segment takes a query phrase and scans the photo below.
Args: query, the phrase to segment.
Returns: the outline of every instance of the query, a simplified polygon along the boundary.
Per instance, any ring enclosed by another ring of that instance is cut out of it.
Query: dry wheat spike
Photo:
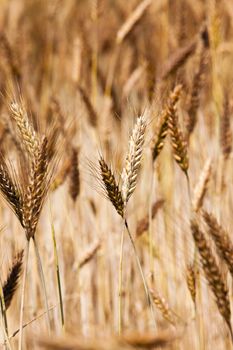
[[[78,152],[79,151],[75,148],[72,149],[71,160],[70,172],[69,176],[70,178],[69,191],[70,195],[74,202],[75,202],[79,194],[80,190],[80,179],[78,159],[79,155]]]
[[[7,166],[7,165],[3,156],[0,156],[0,190],[4,198],[8,203],[18,218],[23,227],[22,213],[23,193],[19,182],[16,181],[15,178],[14,174],[11,174],[11,168]]]
[[[168,99],[168,100],[167,104],[162,113],[161,123],[160,126],[158,134],[154,142],[153,141],[154,145],[152,148],[152,157],[153,161],[155,161],[164,147],[164,142],[166,137],[168,133],[168,119],[171,112],[172,114],[174,109],[175,109],[180,97],[181,91],[181,85],[178,85],[171,93]]]
[[[141,163],[142,153],[145,136],[146,124],[144,114],[143,116],[138,117],[135,125],[133,129],[132,134],[129,141],[129,145],[128,152],[123,170],[121,175],[122,179],[122,196],[125,207],[136,186],[137,178]]]
[[[170,102],[168,106],[167,112],[169,116],[168,119],[168,124],[171,140],[173,152],[173,155],[175,160],[179,165],[183,172],[187,175],[188,167],[189,167],[189,163],[187,151],[187,145],[185,141],[184,137],[180,129],[178,121],[177,109],[176,105],[172,104],[172,98],[171,96]],[[182,86],[181,85],[177,85],[174,90],[174,94],[176,94],[177,89],[179,92],[182,88]]]
[[[29,184],[26,191],[25,195],[23,213],[23,218],[26,235],[28,240],[34,237],[35,232],[39,217],[45,197],[47,193],[48,185],[48,144],[47,139],[45,136],[42,141],[38,151],[34,156],[34,162],[30,170],[29,179]]]
[[[99,160],[100,173],[108,199],[109,199],[115,208],[118,214],[123,218],[124,209],[124,205],[121,192],[113,174],[111,170],[108,166],[104,159],[101,157]]]
[[[187,267],[186,272],[186,280],[189,291],[194,304],[196,303],[196,273],[195,268],[193,264],[189,264]]]
[[[7,276],[7,278],[4,284],[3,285],[3,292],[5,305],[6,309],[8,309],[10,305],[18,285],[19,278],[21,273],[23,260],[23,250],[19,252],[18,253],[14,259],[11,267]]]
[[[216,245],[218,253],[221,259],[223,259],[227,265],[232,276],[233,278],[233,244],[228,233],[224,229],[218,222],[214,215],[207,212],[208,211],[203,211],[203,216],[206,223],[208,227],[208,231],[210,235],[213,239]]]
[[[15,101],[11,103],[9,107],[13,118],[16,123],[20,135],[24,145],[29,155],[33,158],[38,151],[39,144],[39,140],[35,131],[32,125],[29,121],[27,113],[25,109],[21,103],[21,105]]]
[[[220,142],[223,154],[226,160],[229,156],[232,150],[232,139],[231,120],[231,111],[228,93],[225,93],[224,102],[224,108],[223,113],[220,120]]]
[[[200,229],[196,221],[193,219],[191,222],[191,229],[193,237],[201,258],[202,265],[206,278],[215,297],[216,303],[219,311],[222,316],[227,324],[229,328],[232,337],[231,317],[230,302],[226,282],[222,275],[215,258],[207,241],[204,234]]]
[[[161,313],[164,319],[168,321],[170,324],[175,325],[176,323],[176,319],[175,315],[164,298],[159,295],[154,289],[150,289],[150,294],[151,292],[152,299],[156,307]]]

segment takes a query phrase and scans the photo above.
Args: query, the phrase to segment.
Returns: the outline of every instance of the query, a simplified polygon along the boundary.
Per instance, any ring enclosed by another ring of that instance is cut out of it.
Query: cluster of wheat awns
[[[0,161],[0,189],[3,196],[14,212],[25,232],[26,242],[25,257],[26,261],[24,269],[24,274],[21,307],[21,317],[20,324],[21,330],[20,334],[21,336],[20,345],[21,347],[24,301],[24,296],[29,250],[29,244],[32,238],[35,245],[38,265],[45,295],[47,301],[43,272],[35,235],[39,218],[46,195],[48,191],[51,180],[54,151],[54,143],[56,136],[54,132],[47,136],[41,134],[35,131],[33,125],[30,121],[27,113],[22,101],[15,101],[9,103],[9,109],[12,120],[16,126],[16,136],[22,145],[24,153],[23,163],[18,164],[20,168],[16,169],[6,160],[7,155],[2,155]],[[5,306],[8,307],[15,288],[10,279],[10,287],[9,283],[3,288],[5,301]],[[22,262],[22,252],[18,257],[18,262],[20,262],[18,269],[14,274],[15,286],[16,286]],[[4,288],[8,291],[5,297]],[[16,271],[14,267],[12,271]]]

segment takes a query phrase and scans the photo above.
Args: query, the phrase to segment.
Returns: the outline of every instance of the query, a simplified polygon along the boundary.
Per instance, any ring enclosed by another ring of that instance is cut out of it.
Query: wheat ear
[[[168,118],[168,125],[170,133],[172,147],[173,149],[173,155],[175,160],[178,164],[187,177],[188,177],[188,171],[189,163],[187,151],[187,145],[184,138],[179,126],[177,112],[177,107],[172,102],[172,96],[177,93],[177,90],[181,92],[182,87],[181,85],[177,85],[171,95],[170,102],[168,105],[168,109],[167,109],[169,117]]]
[[[228,293],[228,289],[225,281],[218,266],[215,258],[212,253],[211,249],[208,244],[204,234],[199,228],[199,227],[195,220],[191,220],[191,229],[194,240],[199,252],[201,259],[202,265],[206,278],[213,293],[214,294],[217,306],[220,313],[229,328],[232,339],[233,339],[233,336],[231,324],[231,319],[230,302]]]
[[[220,141],[222,152],[224,156],[226,160],[229,156],[232,150],[232,139],[231,120],[231,113],[229,99],[228,93],[225,93],[224,102],[224,108],[220,121]]]
[[[44,138],[42,141],[40,146],[36,153],[33,156],[33,162],[32,166],[30,170],[29,179],[29,184],[25,195],[24,206],[24,213],[23,217],[25,230],[28,241],[29,239],[34,237],[42,206],[46,194],[47,186],[48,162],[47,158],[48,152],[48,145],[47,138]]]
[[[4,300],[6,309],[8,309],[10,305],[16,290],[18,286],[18,283],[22,268],[23,260],[23,250],[16,255],[14,259],[11,267],[7,276],[7,278],[4,284],[3,283],[3,288]]]
[[[187,286],[189,290],[192,300],[195,306],[196,302],[196,288],[197,290],[196,281],[196,270],[194,265],[193,264],[189,264],[187,267],[186,272],[186,280]]]
[[[18,218],[21,224],[23,225],[22,214],[22,208],[23,196],[21,188],[19,183],[17,183],[11,173],[10,169],[7,165],[3,157],[4,156],[0,156],[0,190],[3,196],[10,206]]]
[[[153,289],[150,289],[150,294],[151,292],[152,299],[156,307],[161,313],[164,319],[174,326],[175,326],[177,320],[177,316],[176,315],[171,309],[166,300],[162,297],[161,297],[157,291]]]
[[[12,102],[9,107],[13,118],[16,123],[18,130],[24,145],[29,155],[33,158],[38,151],[39,144],[39,140],[35,131],[30,122],[26,111],[24,107],[18,103],[16,102]]]
[[[69,178],[70,181],[69,186],[69,192],[73,202],[75,202],[80,192],[80,179],[79,166],[79,162],[78,157],[79,159],[78,149],[74,148],[72,150],[71,158],[71,162]]]
[[[178,85],[171,93],[168,100],[167,104],[162,112],[161,122],[158,134],[154,142],[153,141],[154,144],[152,148],[152,157],[153,161],[155,161],[164,147],[164,142],[166,137],[168,133],[168,119],[170,114],[174,113],[174,109],[175,110],[180,97],[181,91],[181,85]]]
[[[100,174],[104,185],[104,189],[106,193],[108,198],[111,202],[119,215],[123,218],[124,209],[122,195],[120,190],[113,173],[112,172],[103,158],[102,156],[99,160]]]
[[[130,197],[134,191],[136,187],[137,180],[138,174],[140,167],[141,162],[143,145],[144,144],[146,125],[145,118],[143,115],[138,118],[129,141],[129,146],[124,168],[123,169],[121,177],[122,177],[122,196],[125,207]]]
[[[210,235],[213,239],[217,248],[217,251],[221,259],[223,259],[227,265],[232,277],[233,277],[233,244],[228,233],[226,231],[218,222],[214,215],[207,212],[208,211],[203,211],[203,216],[206,223],[208,227],[208,231]]]

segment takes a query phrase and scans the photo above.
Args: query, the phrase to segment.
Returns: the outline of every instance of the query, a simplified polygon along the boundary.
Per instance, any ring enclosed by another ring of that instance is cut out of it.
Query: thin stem
[[[10,343],[8,333],[7,335],[5,327],[3,327],[4,339],[5,337],[4,345],[6,350],[12,350],[11,344]]]
[[[154,172],[155,167],[153,161],[152,164],[152,174],[151,185],[151,189],[149,201],[149,258],[150,268],[151,278],[153,282],[154,277],[153,260],[153,247],[152,228],[152,212],[153,200],[155,181],[155,170]]]
[[[34,235],[33,239],[36,255],[37,260],[37,264],[39,271],[42,287],[43,291],[44,299],[46,310],[46,317],[47,325],[49,333],[50,335],[51,330],[49,314],[48,300],[47,295],[45,281],[44,276],[41,259],[40,256],[39,251],[35,237]]]
[[[30,240],[27,240],[25,252],[25,265],[23,277],[22,288],[21,298],[20,317],[20,321],[19,334],[19,338],[18,349],[21,350],[22,350],[23,332],[23,325],[24,307],[25,295],[26,281],[28,265],[29,250]]]
[[[142,268],[137,252],[136,247],[133,240],[132,236],[129,229],[127,221],[125,220],[124,222],[133,248],[135,256],[139,271],[141,275],[142,280],[144,287],[148,303],[148,305],[150,308],[151,313],[154,324],[156,325],[155,317],[154,314],[152,298],[151,297],[147,284]]]
[[[190,208],[191,206],[191,193],[190,182],[188,173],[186,170],[185,174],[187,181],[188,192],[190,204]]]
[[[121,335],[122,327],[122,282],[123,264],[123,257],[124,239],[124,228],[122,229],[121,238],[120,252],[119,267],[119,277],[118,302],[118,331],[119,335]]]
[[[56,240],[54,227],[53,223],[51,223],[51,227],[53,242],[54,253],[56,270],[57,283],[59,296],[59,301],[60,309],[61,319],[62,329],[64,326],[64,315],[63,302],[61,286],[60,272],[59,265],[58,257]]]

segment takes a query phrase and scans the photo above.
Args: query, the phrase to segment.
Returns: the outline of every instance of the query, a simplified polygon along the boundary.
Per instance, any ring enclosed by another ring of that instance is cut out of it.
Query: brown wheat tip
[[[146,215],[145,217],[140,220],[137,224],[136,233],[136,237],[140,237],[147,229],[148,231],[149,225],[149,215]],[[153,220],[159,209],[162,208],[163,205],[165,201],[163,199],[159,199],[154,203],[152,207],[152,210],[151,215]]]
[[[224,108],[222,116],[220,120],[220,142],[223,155],[226,160],[229,156],[232,150],[232,139],[231,120],[231,112],[230,108],[229,97],[227,93],[225,94],[224,103]]]
[[[122,195],[118,185],[112,172],[103,158],[100,158],[99,162],[100,170],[100,174],[103,182],[104,188],[108,198],[111,202],[120,216],[123,217],[124,207],[124,203],[122,197]]]
[[[208,185],[210,179],[211,173],[211,158],[209,158],[206,162],[200,176],[196,186],[195,185],[194,191],[194,195],[192,204],[193,206],[194,211],[197,212],[202,208],[204,199],[207,191]]]
[[[22,249],[15,257],[13,261],[12,266],[9,271],[7,278],[3,286],[3,292],[5,305],[6,309],[8,309],[10,305],[14,295],[17,288],[20,275],[22,269],[23,257],[23,251]]]
[[[191,229],[194,240],[199,252],[201,259],[202,265],[206,278],[213,293],[215,297],[216,302],[218,309],[228,326],[232,336],[231,318],[230,303],[228,293],[228,289],[225,281],[217,264],[216,260],[206,239],[204,233],[200,230],[198,225],[195,220],[191,220]]]
[[[167,113],[164,112],[162,116],[162,120],[160,126],[158,134],[155,140],[154,145],[152,149],[152,156],[153,162],[155,161],[161,152],[164,146],[164,142],[166,137],[168,133],[168,117]]]
[[[128,152],[123,170],[121,175],[122,181],[122,196],[124,205],[126,205],[130,197],[134,191],[136,187],[137,179],[141,163],[142,153],[145,136],[146,124],[144,115],[138,117],[137,121],[133,129],[133,131],[129,141],[129,145]]]
[[[70,173],[70,181],[69,192],[74,202],[75,202],[79,194],[80,190],[80,176],[79,172],[78,155],[78,150],[74,148],[72,150],[71,160]]]
[[[221,259],[223,259],[227,265],[232,276],[233,278],[233,244],[228,233],[227,232],[218,222],[214,215],[207,212],[208,211],[203,211],[203,217],[207,225],[209,230],[208,231],[210,235],[213,239],[217,248],[217,251]]]
[[[193,264],[189,264],[187,267],[186,272],[186,278],[187,286],[194,304],[196,303],[196,273],[195,268]]]
[[[21,224],[23,225],[22,216],[22,210],[23,196],[20,184],[19,184],[15,178],[15,173],[11,174],[10,167],[8,167],[3,157],[4,156],[0,156],[0,190],[4,198],[8,203],[18,218]]]
[[[177,108],[176,103],[175,103],[182,89],[182,85],[177,85],[171,94],[167,108],[168,120],[168,126],[170,134],[173,151],[173,155],[175,160],[179,165],[182,170],[187,176],[188,166],[189,168],[189,163],[187,151],[187,145],[178,124]]]

